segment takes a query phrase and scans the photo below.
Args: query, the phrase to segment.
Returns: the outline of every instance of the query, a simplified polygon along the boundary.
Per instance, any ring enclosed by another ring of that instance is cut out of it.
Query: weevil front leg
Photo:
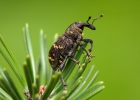
[[[82,44],[80,40],[77,40],[78,45],[84,50],[89,58],[88,60],[90,63],[90,57],[95,57],[93,55],[88,52]]]
[[[87,43],[90,43],[90,47],[89,52],[91,52],[93,47],[93,41],[90,39],[84,39],[80,40],[83,41]]]

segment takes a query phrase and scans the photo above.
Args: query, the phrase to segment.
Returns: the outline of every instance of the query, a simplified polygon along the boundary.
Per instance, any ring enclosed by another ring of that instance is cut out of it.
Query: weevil
[[[89,59],[90,62],[90,58],[94,56],[90,53],[92,51],[93,45],[93,41],[90,39],[84,39],[82,35],[82,33],[84,29],[84,27],[86,27],[92,30],[93,30],[97,29],[93,26],[93,22],[98,19],[104,16],[103,15],[102,13],[100,16],[94,19],[93,20],[91,24],[90,25],[89,21],[91,18],[90,16],[86,22],[75,22],[70,25],[66,30],[64,34],[62,34],[52,46],[49,52],[48,58],[51,66],[53,70],[57,70],[62,71],[67,60],[67,59],[71,59],[74,62],[80,66],[79,62],[73,58],[73,54],[74,55],[76,51],[78,46],[80,46],[84,51],[87,55]],[[82,44],[82,40],[84,42],[90,43],[90,49],[87,51]],[[62,84],[66,85],[65,84],[62,79],[61,77],[62,83]]]

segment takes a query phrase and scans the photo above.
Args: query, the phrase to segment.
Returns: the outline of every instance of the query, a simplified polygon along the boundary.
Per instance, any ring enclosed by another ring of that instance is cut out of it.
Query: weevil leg
[[[62,84],[64,87],[67,86],[63,78],[62,77],[61,75],[60,79],[62,83]]]
[[[85,51],[88,57],[88,62],[90,62],[90,57],[95,57],[93,55],[88,52],[82,44],[81,41],[77,40],[78,45]]]
[[[59,67],[59,70],[62,71],[64,67],[65,63],[68,58],[68,56],[66,55],[63,61]]]
[[[90,39],[83,39],[81,40],[87,43],[90,43],[91,46],[90,47],[89,52],[91,52],[93,47],[93,41]]]
[[[80,65],[79,61],[75,60],[75,59],[70,57],[69,59],[70,59],[78,65],[80,69]]]
[[[76,51],[77,45],[78,44],[74,44],[74,45],[73,49],[69,51],[67,55],[65,55],[65,56],[61,54],[62,57],[64,58],[63,61],[59,67],[59,71],[62,71],[66,62],[66,61],[69,57],[74,63],[75,61],[76,65],[77,63],[80,68],[80,65],[78,61],[72,58],[71,58],[74,54],[75,49]],[[62,83],[62,84],[65,88],[66,84],[63,78],[61,76],[60,79]]]
[[[73,49],[69,51],[68,55],[69,59],[70,59],[74,62],[80,67],[80,65],[79,61],[78,61],[71,57],[74,55],[74,51],[75,51],[77,47],[77,43],[76,45],[75,43]]]

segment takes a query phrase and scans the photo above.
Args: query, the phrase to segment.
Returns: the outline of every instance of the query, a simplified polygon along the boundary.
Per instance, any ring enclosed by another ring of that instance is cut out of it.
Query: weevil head
[[[93,20],[91,24],[90,25],[89,20],[91,19],[90,15],[87,21],[85,22],[87,23],[79,22],[75,22],[75,25],[82,30],[85,28],[83,27],[87,27],[91,29],[91,30],[95,30],[96,29],[93,24],[95,20],[99,19],[99,18],[103,17],[103,14],[100,15],[100,16],[94,19]]]

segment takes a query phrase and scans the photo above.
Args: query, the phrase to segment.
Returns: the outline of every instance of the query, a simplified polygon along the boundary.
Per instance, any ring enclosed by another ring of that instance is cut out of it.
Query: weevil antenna
[[[103,14],[102,14],[98,17],[93,19],[92,23],[92,25],[94,21],[98,19],[99,19],[105,15]]]
[[[85,22],[90,23],[88,22],[91,18],[91,16],[89,16],[88,20]]]

